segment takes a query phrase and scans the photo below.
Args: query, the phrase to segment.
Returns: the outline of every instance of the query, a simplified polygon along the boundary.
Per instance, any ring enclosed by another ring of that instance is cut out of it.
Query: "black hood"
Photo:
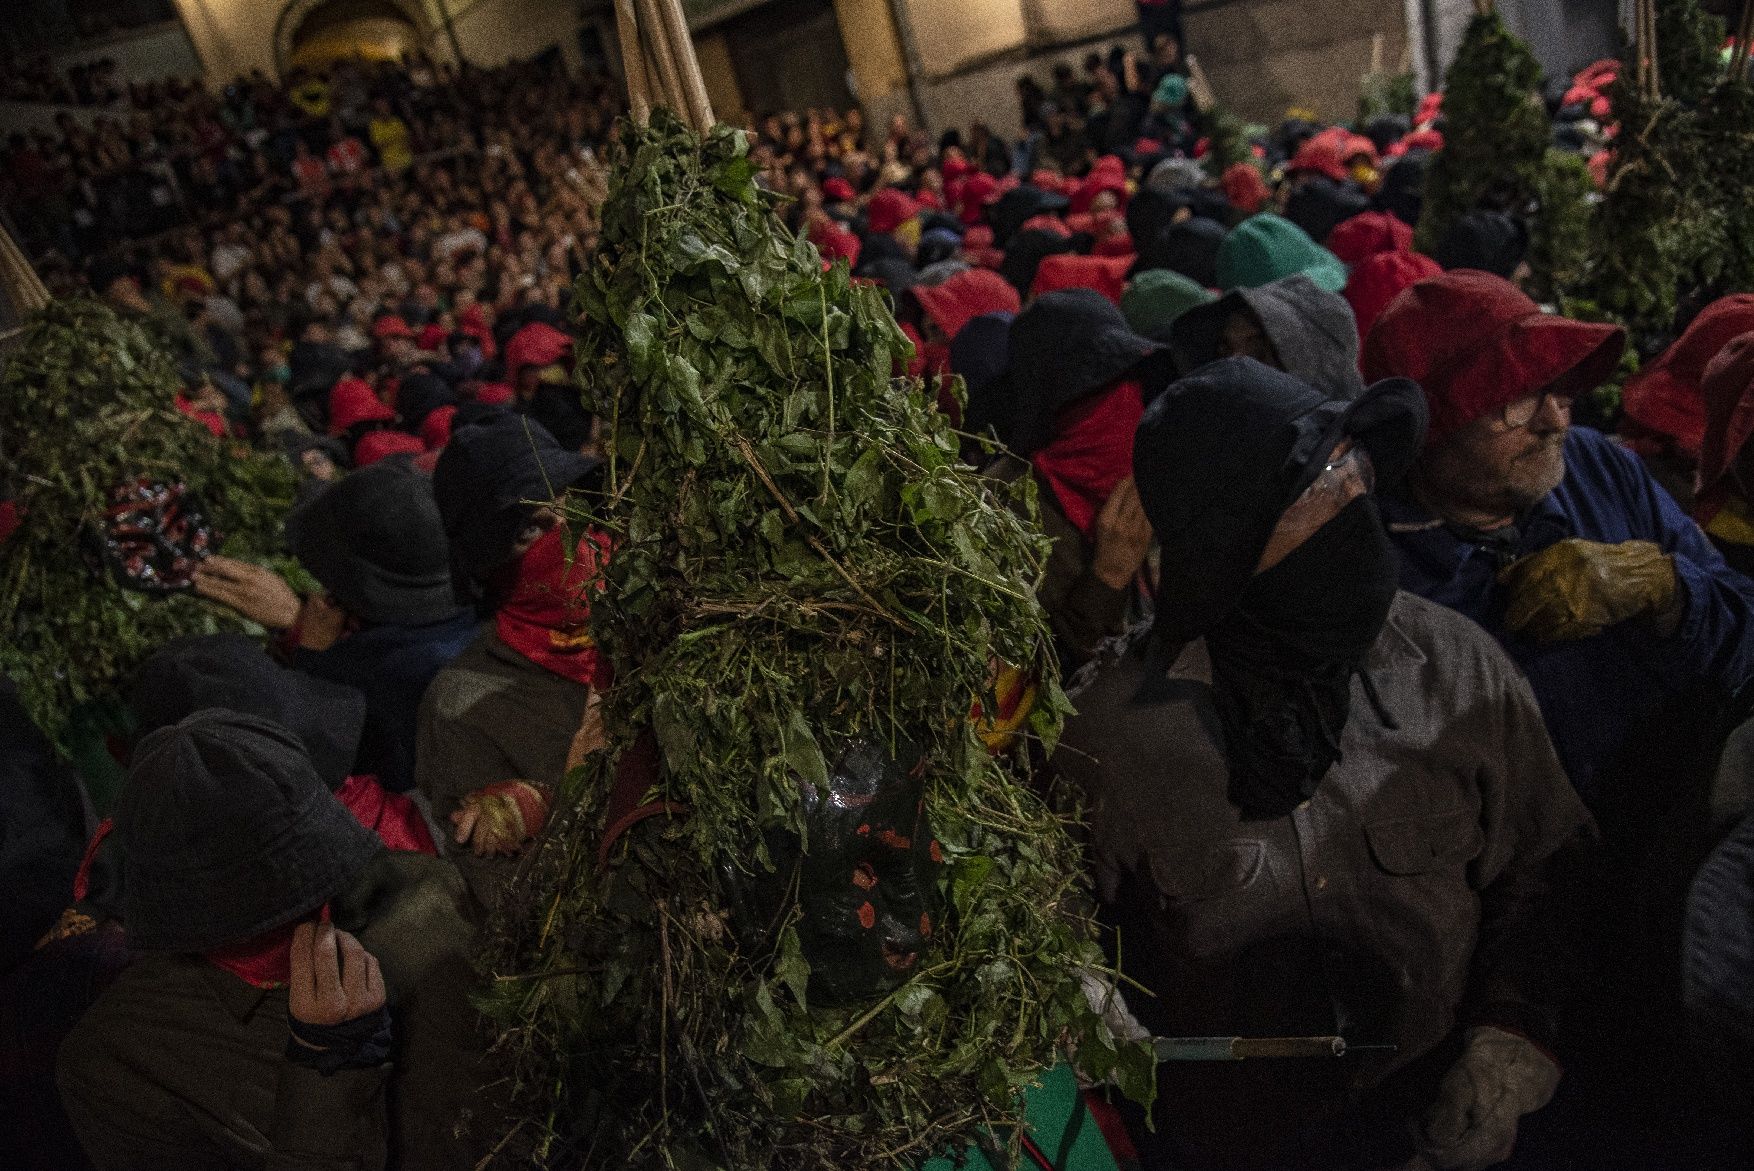
[[[1070,205],[1067,196],[1046,191],[1030,184],[1023,184],[1005,193],[986,209],[986,221],[993,230],[996,248],[1006,249],[1027,221],[1039,215],[1060,214]]]
[[[1370,209],[1370,199],[1355,183],[1337,183],[1326,176],[1315,175],[1300,179],[1287,201],[1284,217],[1302,228],[1316,243],[1324,245],[1335,227],[1347,220]]]
[[[257,640],[238,634],[188,636],[170,641],[145,662],[137,674],[130,701],[141,737],[179,722],[205,708],[222,708],[271,721],[291,731],[304,745],[319,777],[332,792],[339,789],[353,769],[364,724],[366,700],[357,689],[278,666]]]
[[[1068,406],[1135,370],[1147,384],[1144,397],[1148,403],[1173,374],[1168,349],[1132,332],[1120,310],[1103,296],[1087,288],[1055,291],[1038,298],[1012,324],[1009,337],[1009,363],[1004,381],[1006,404],[992,419],[1004,444],[1018,455],[1027,458],[1054,439],[1056,418]]]
[[[1135,438],[1134,473],[1141,501],[1161,546],[1161,578],[1155,627],[1167,647],[1178,647],[1206,633],[1238,603],[1282,514],[1317,477],[1340,439],[1350,436],[1371,455],[1379,487],[1397,482],[1420,449],[1426,425],[1425,397],[1416,384],[1400,378],[1376,384],[1354,403],[1337,401],[1291,376],[1248,358],[1226,358],[1174,383],[1148,406]]]
[[[1432,256],[1447,272],[1462,269],[1482,271],[1509,280],[1525,258],[1530,244],[1529,229],[1524,221],[1507,213],[1492,211],[1475,211],[1461,217],[1446,232]]]
[[[1018,292],[1021,298],[1028,299],[1041,263],[1048,256],[1080,251],[1080,238],[1076,236],[1062,236],[1052,231],[1032,229],[1017,235],[1006,249],[999,272]]]
[[[1411,227],[1417,227],[1422,213],[1424,184],[1432,153],[1424,150],[1414,150],[1406,153],[1385,172],[1381,186],[1372,201],[1373,209],[1389,212]]]
[[[1166,229],[1153,239],[1145,240],[1135,239],[1138,251],[1134,272],[1161,269],[1177,272],[1205,288],[1218,287],[1217,260],[1228,231],[1223,225],[1213,220],[1197,216]]]

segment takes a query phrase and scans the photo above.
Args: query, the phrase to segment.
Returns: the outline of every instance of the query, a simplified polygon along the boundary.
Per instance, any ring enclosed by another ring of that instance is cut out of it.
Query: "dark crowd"
[[[1467,214],[1428,256],[1413,249],[1425,174],[1443,145],[1442,99],[1352,128],[1297,118],[1248,132],[1237,160],[1218,165],[1174,28],[1017,82],[1021,137],[977,125],[930,139],[904,118],[869,126],[859,110],[762,113],[750,123],[751,153],[785,220],[831,263],[885,289],[916,348],[911,368],[971,439],[964,456],[996,480],[1032,479],[1051,550],[1038,587],[1077,711],[1048,767],[1082,794],[1088,865],[1122,989],[1095,989],[1121,1038],[1343,1038],[1343,1054],[1161,1063],[1154,1116],[1085,1094],[1105,1148],[1040,1166],[1175,1169],[1746,1168],[1754,1163],[1754,738],[1754,294],[1711,302],[1625,386],[1618,416],[1597,392],[1620,377],[1624,331],[1555,314],[1523,292],[1531,223],[1493,207]],[[287,456],[305,481],[285,537],[316,589],[223,555],[202,562],[193,589],[270,633],[187,637],[157,650],[125,698],[136,731],[111,743],[127,781],[101,810],[6,689],[0,696],[6,909],[0,1002],[0,1166],[30,1168],[471,1168],[490,1153],[463,1137],[499,1092],[473,1005],[475,953],[564,773],[603,741],[596,700],[610,678],[589,633],[590,594],[612,542],[562,523],[566,494],[599,482],[598,430],[574,383],[568,288],[591,258],[617,91],[539,64],[455,73],[421,61],[227,86],[134,88],[132,106],[7,144],[4,203],[54,287],[89,292],[157,334],[178,358],[189,425]],[[1552,95],[1569,146],[1596,150],[1600,68]],[[102,72],[84,81],[115,99],[131,87]]]

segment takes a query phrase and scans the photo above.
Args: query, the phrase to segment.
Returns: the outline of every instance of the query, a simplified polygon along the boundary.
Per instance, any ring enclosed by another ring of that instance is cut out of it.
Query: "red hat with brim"
[[[1425,446],[1435,447],[1468,424],[1525,397],[1548,391],[1570,399],[1600,386],[1615,372],[1625,345],[1625,331],[1616,326],[1580,322],[1547,314],[1510,282],[1480,271],[1458,270],[1417,283],[1400,294],[1382,314],[1366,339],[1362,365],[1367,384],[1394,377],[1410,378],[1424,389],[1431,419]]]
[[[1324,245],[1348,266],[1356,266],[1368,257],[1379,253],[1412,251],[1414,238],[1413,229],[1398,218],[1386,212],[1364,212],[1335,225]]]
[[[1708,365],[1733,340],[1754,330],[1754,294],[1738,294],[1719,299],[1700,312],[1679,339],[1629,381],[1624,388],[1623,409],[1625,417],[1647,431],[1670,440],[1689,456],[1699,458],[1706,431],[1706,411],[1702,387]]]
[[[866,210],[867,226],[871,232],[881,234],[892,234],[900,225],[917,216],[920,211],[919,204],[903,191],[895,188],[886,188],[874,194],[867,203]]]

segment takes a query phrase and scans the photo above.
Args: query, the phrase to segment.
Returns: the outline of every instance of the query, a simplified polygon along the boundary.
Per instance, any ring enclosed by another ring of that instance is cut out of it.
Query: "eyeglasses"
[[[1528,427],[1542,411],[1548,402],[1552,401],[1560,413],[1568,418],[1572,403],[1571,399],[1551,391],[1546,391],[1539,394],[1518,399],[1502,407],[1497,417],[1500,427],[1505,430],[1514,430]]]

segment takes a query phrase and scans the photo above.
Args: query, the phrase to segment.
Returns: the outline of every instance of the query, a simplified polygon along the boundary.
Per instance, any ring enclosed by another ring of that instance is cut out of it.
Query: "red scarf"
[[[1119,381],[1069,407],[1060,416],[1057,438],[1033,456],[1034,469],[1048,483],[1062,512],[1087,540],[1091,538],[1095,518],[1118,485],[1132,474],[1133,437],[1143,414],[1142,385],[1136,380]]]
[[[500,639],[533,662],[561,676],[598,688],[607,682],[607,667],[589,633],[589,590],[602,587],[600,574],[609,549],[608,538],[590,530],[577,543],[576,552],[569,560],[561,526],[554,527],[537,540],[518,560],[516,579],[507,601],[499,609],[495,620]]]
[[[301,919],[245,940],[205,953],[205,960],[257,988],[271,988],[283,986],[289,982],[290,976],[292,938]],[[328,906],[323,906],[319,917],[326,922],[329,917]]]

